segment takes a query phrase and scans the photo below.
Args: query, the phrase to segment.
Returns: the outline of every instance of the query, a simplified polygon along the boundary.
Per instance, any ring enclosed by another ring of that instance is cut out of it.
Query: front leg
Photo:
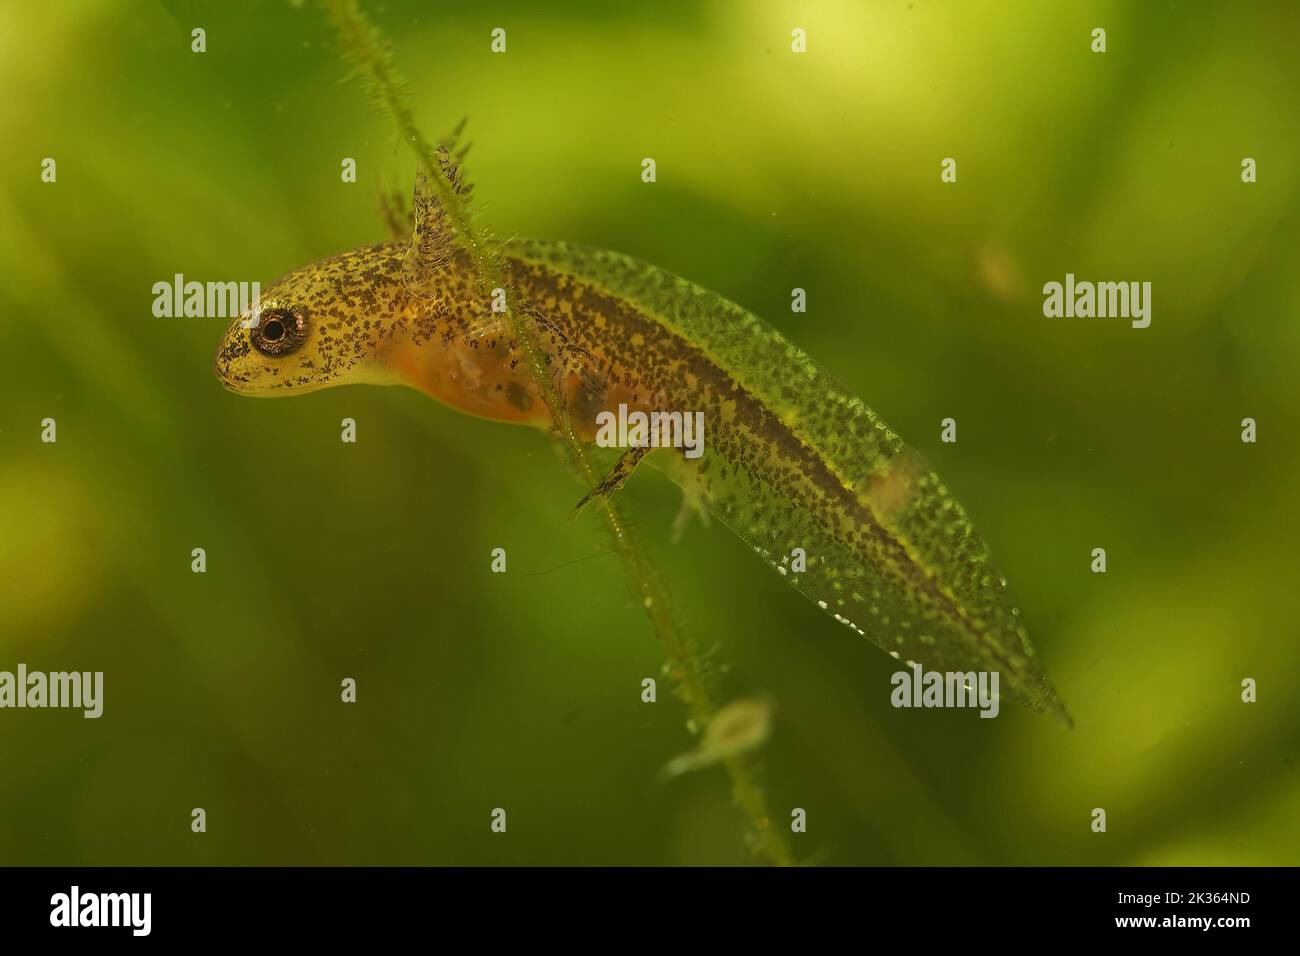
[[[647,454],[655,449],[648,445],[630,447],[618,459],[607,476],[579,502],[569,517],[570,521],[574,520],[593,500],[610,495],[617,490],[628,480],[638,464]]]

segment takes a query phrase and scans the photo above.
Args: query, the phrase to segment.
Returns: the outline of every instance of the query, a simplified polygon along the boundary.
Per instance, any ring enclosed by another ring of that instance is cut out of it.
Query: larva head
[[[271,285],[252,309],[232,322],[221,341],[214,360],[215,375],[226,388],[241,394],[268,396],[308,392],[338,384],[391,382],[391,377],[382,360],[384,348],[405,308],[406,296],[401,276],[402,249],[391,244],[358,249],[297,269]]]

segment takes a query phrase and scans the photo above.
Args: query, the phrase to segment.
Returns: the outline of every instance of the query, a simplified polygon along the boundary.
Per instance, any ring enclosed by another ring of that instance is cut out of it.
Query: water
[[[989,543],[1075,730],[1007,703],[991,721],[971,709],[892,708],[890,676],[902,666],[809,604],[717,523],[668,542],[679,493],[649,469],[620,492],[671,589],[682,626],[713,655],[723,699],[760,696],[774,704],[764,772],[775,825],[806,811],[795,853],[833,863],[1291,863],[1300,851],[1293,526],[1297,527],[1297,163],[1295,11],[1281,2],[1248,17],[1211,5],[1066,11],[1000,3],[997,28],[979,7],[831,4],[790,17],[748,5],[515,6],[441,14],[390,1],[379,14],[431,136],[469,116],[469,170],[494,231],[616,248],[690,278],[760,313],[853,389],[937,467]],[[224,320],[153,315],[155,282],[269,281],[300,264],[386,236],[377,196],[411,182],[413,162],[340,65],[319,12],[286,4],[88,3],[4,7],[0,32],[0,165],[0,670],[104,672],[103,711],[0,709],[0,816],[0,860],[16,863],[731,863],[750,859],[719,768],[660,783],[661,767],[693,745],[651,632],[594,517],[566,521],[582,492],[539,433],[459,416],[411,390],[358,387],[263,403],[222,391],[210,369]],[[1042,287],[1069,274],[1091,281],[1151,282],[1150,322],[1044,316]],[[793,27],[807,29],[808,53],[788,52]],[[1108,52],[1088,50],[1097,23],[1108,27]],[[507,53],[489,51],[495,26],[507,28]],[[357,421],[357,443],[340,442],[341,419]],[[508,573],[491,573],[492,549],[506,549]],[[644,678],[658,679],[658,702],[641,702]],[[1244,157],[1258,161],[1257,183],[1241,182]],[[1257,681],[1258,703],[1241,702],[1243,679]],[[490,831],[495,808],[508,814],[506,836]],[[206,810],[207,833],[191,832],[192,809]],[[206,30],[206,53],[190,52],[194,27]],[[956,159],[956,182],[940,181],[942,159]],[[806,290],[807,312],[791,312],[792,289]],[[1242,443],[1242,419],[1257,421],[1257,442]],[[1107,833],[1092,832],[1094,808],[1107,810]]]

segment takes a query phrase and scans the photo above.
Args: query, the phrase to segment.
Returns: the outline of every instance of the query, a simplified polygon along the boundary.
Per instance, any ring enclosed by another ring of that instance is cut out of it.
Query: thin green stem
[[[506,289],[508,321],[571,463],[588,489],[601,479],[580,441],[548,367],[546,357],[529,327],[510,304],[518,301],[494,247],[476,228],[464,197],[442,172],[435,149],[419,130],[396,70],[390,48],[380,32],[370,24],[354,0],[322,0],[339,36],[340,49],[355,65],[414,152],[446,215],[448,224],[468,252],[486,287]],[[660,574],[636,543],[631,528],[611,496],[602,496],[595,502],[622,560],[631,590],[649,617],[668,658],[667,672],[689,709],[694,728],[705,728],[717,712],[704,670],[673,617],[668,590]],[[753,761],[733,757],[723,762],[731,780],[734,799],[748,820],[759,852],[773,865],[789,865],[793,862],[782,834],[771,819]]]

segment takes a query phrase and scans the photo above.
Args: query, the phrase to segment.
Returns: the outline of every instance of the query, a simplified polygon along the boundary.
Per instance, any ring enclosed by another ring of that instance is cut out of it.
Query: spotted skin
[[[983,544],[962,509],[927,464],[860,401],[779,333],[731,302],[647,264],[620,255],[565,244],[527,241],[510,244],[504,260],[517,301],[511,306],[531,324],[580,438],[594,440],[597,415],[626,403],[630,410],[704,412],[704,455],[693,462],[667,449],[646,457],[701,499],[705,507],[819,607],[893,656],[937,671],[1000,671],[1004,688],[1022,704],[1070,720],[1037,665],[1036,654]],[[552,423],[515,341],[463,253],[440,265],[437,283],[403,283],[404,245],[390,243],[350,251],[291,273],[266,291],[262,312],[286,309],[311,324],[302,344],[286,356],[268,357],[255,346],[256,331],[233,322],[216,356],[216,375],[231,390],[252,395],[288,394],[348,383],[406,384],[470,415],[546,428]],[[797,572],[796,548],[806,556],[806,569]]]

